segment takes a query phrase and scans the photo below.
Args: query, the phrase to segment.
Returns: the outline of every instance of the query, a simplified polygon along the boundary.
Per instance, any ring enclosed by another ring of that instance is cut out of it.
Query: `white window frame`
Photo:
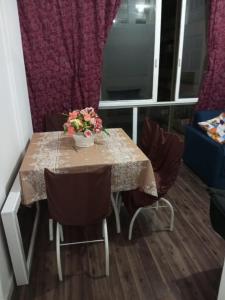
[[[100,101],[99,106],[100,109],[108,109],[129,108],[133,108],[133,126],[132,124],[133,132],[132,137],[134,142],[137,142],[137,136],[138,114],[138,107],[153,106],[156,102],[157,104],[158,88],[159,65],[160,57],[160,49],[161,27],[161,16],[162,4],[162,0],[155,0],[155,37],[154,41],[153,74],[152,98],[148,99],[127,100],[123,100],[109,101],[111,100]]]
[[[154,53],[154,57],[153,76],[153,88],[152,93],[153,101],[156,102],[157,102],[158,90],[158,80],[159,72],[160,54],[160,50],[161,30],[161,22],[162,4],[162,0],[154,0],[156,1],[155,16],[155,34]]]
[[[132,137],[134,142],[137,143],[138,112],[138,107],[147,107],[166,106],[173,107],[171,106],[189,105],[193,105],[197,103],[198,99],[197,97],[191,98],[179,98],[180,83],[181,75],[182,62],[183,52],[184,38],[185,24],[186,12],[187,0],[182,0],[181,12],[180,25],[179,42],[177,64],[176,82],[175,87],[175,92],[174,101],[163,101],[157,102],[158,90],[159,63],[160,61],[160,49],[161,27],[161,20],[162,0],[156,0],[156,4],[155,33],[154,56],[153,82],[152,99],[121,100],[113,101],[100,101],[99,108],[102,109],[110,109],[133,108],[133,113],[132,122],[133,120],[132,129]]]
[[[138,120],[138,108],[141,107],[157,107],[162,106],[160,107],[170,106],[168,107],[175,106],[192,105],[196,103],[196,99],[188,99],[188,101],[184,100],[186,99],[182,99],[179,101],[172,101],[154,102],[150,103],[152,104],[146,103],[144,104],[137,101],[139,103],[134,106],[134,104],[128,106],[126,100],[122,103],[116,103],[120,101],[116,101],[111,105],[100,106],[99,109],[115,109],[128,108],[132,108],[133,112],[132,113],[132,139],[136,144],[137,142]],[[128,100],[131,102],[134,100]]]
[[[180,24],[179,43],[178,51],[177,70],[176,76],[175,95],[175,102],[180,102],[188,104],[193,103],[193,102],[196,103],[198,102],[198,98],[197,97],[189,98],[179,98],[180,87],[181,73],[182,68],[183,50],[184,40],[185,26],[185,22],[187,10],[186,11],[187,4],[187,0],[182,0],[181,13]]]
[[[162,0],[155,0],[155,30],[154,47],[153,68],[153,79],[152,94],[152,98],[147,99],[127,100],[100,100],[99,107],[102,108],[109,108],[118,107],[116,106],[122,107],[131,108],[135,106],[143,106],[151,104],[153,102],[157,102],[158,86],[159,67],[160,53],[160,49],[161,27],[161,16],[162,4]]]

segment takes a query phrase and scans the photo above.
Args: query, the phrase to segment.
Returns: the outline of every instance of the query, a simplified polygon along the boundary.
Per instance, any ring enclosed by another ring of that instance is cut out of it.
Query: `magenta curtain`
[[[34,131],[42,131],[44,128],[44,118],[47,113],[66,112],[73,109],[82,108],[88,106],[92,106],[97,109],[100,96],[101,74],[103,48],[107,37],[108,32],[119,6],[120,0],[18,0],[18,6],[26,71],[28,87]]]
[[[225,0],[211,0],[210,15],[209,21],[208,36],[208,66],[206,71],[203,76],[203,80],[202,85],[200,90],[199,101],[196,107],[197,111],[198,110],[225,109]]]

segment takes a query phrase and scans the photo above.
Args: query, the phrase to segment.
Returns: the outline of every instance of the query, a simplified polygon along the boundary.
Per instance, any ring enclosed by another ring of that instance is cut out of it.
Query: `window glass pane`
[[[157,122],[161,127],[168,131],[174,132],[182,136],[184,135],[185,126],[191,122],[194,105],[183,105],[181,106],[175,106],[167,107],[169,106],[143,108],[139,109],[138,120],[138,144],[139,144],[143,126],[144,120],[146,117]]]
[[[99,110],[99,116],[102,118],[104,127],[107,128],[122,128],[132,139],[132,126],[133,110],[131,109],[101,109],[103,110]]]
[[[181,105],[183,106],[178,106],[172,107],[171,116],[171,131],[173,131],[179,134],[183,135],[185,130],[185,126],[191,123],[194,107],[193,105]]]
[[[176,66],[177,58],[177,51],[179,39],[180,13],[180,9],[181,1],[175,0],[162,0],[161,30],[160,54],[160,58],[158,86],[158,101],[174,101],[174,89],[176,77],[176,73],[177,65]]]
[[[162,127],[166,129],[168,128],[169,116],[170,108],[167,106],[162,106],[158,107],[153,107],[139,108],[138,111],[138,128],[137,135],[138,133],[137,140],[137,144],[139,144],[143,126],[145,117],[146,118],[150,118],[150,119],[155,121],[156,122]]]
[[[184,37],[183,53],[181,75],[180,87],[179,98],[188,98],[197,97],[198,93],[205,61],[206,41],[206,31],[207,9],[206,0],[187,0]]]
[[[120,8],[115,20],[108,38],[104,53],[103,75],[102,90],[102,100],[116,100],[139,99],[148,99],[152,98],[153,72],[155,25],[155,0],[122,0]]]

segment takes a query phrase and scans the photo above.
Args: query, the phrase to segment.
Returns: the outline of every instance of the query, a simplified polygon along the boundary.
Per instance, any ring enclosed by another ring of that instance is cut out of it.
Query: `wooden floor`
[[[209,217],[209,197],[203,183],[186,167],[182,166],[178,179],[168,195],[175,209],[175,228],[173,232],[163,231],[154,232],[168,222],[168,215],[166,209],[156,213],[150,212],[141,214],[135,224],[133,240],[129,242],[127,238],[129,218],[124,208],[121,213],[122,234],[116,235],[114,218],[110,217],[108,222],[110,245],[110,278],[104,277],[104,253],[102,244],[86,246],[72,246],[62,249],[62,255],[64,280],[61,284],[58,280],[57,274],[54,243],[48,242],[47,214],[43,206],[39,227],[31,276],[30,285],[16,288],[12,300],[46,300],[61,300],[68,299],[77,300],[81,299],[88,300],[95,299],[99,300],[118,299],[185,300],[212,300],[216,299],[225,251],[225,242],[211,229]],[[71,237],[71,232],[65,230],[66,239]]]

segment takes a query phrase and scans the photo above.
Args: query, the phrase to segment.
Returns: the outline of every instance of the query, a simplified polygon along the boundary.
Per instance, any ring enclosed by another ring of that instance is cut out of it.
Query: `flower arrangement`
[[[81,110],[75,110],[69,113],[67,121],[63,126],[64,128],[64,132],[66,132],[70,134],[81,133],[86,137],[91,137],[94,133],[98,133],[102,131],[106,132],[108,134],[104,127],[102,125],[102,121],[101,119],[92,107],[87,107]]]

